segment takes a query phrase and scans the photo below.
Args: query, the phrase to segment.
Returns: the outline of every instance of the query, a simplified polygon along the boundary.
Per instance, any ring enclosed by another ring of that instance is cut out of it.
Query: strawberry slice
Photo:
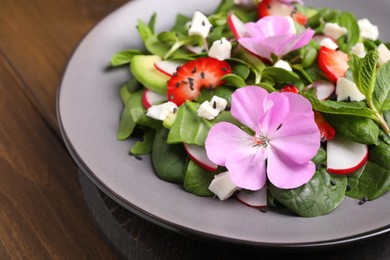
[[[297,12],[294,6],[283,3],[276,0],[264,0],[259,3],[258,8],[258,17],[261,18],[267,16],[273,15],[286,16],[290,16],[294,19],[293,20],[300,24],[305,26],[307,24],[308,18],[304,15],[301,13]]]
[[[343,52],[337,50],[333,50],[328,48],[324,46],[321,46],[319,52],[317,60],[319,67],[329,80],[335,83],[339,77],[344,77],[349,67],[348,64],[349,56]]]
[[[298,94],[299,93],[299,89],[296,86],[292,85],[286,85],[279,91],[282,92],[287,92],[294,93]]]
[[[334,138],[335,134],[335,129],[328,123],[320,112],[316,111],[314,111],[314,118],[317,125],[319,129],[321,137],[321,141],[323,142],[326,141],[331,140]]]
[[[200,89],[205,88],[212,90],[225,82],[219,79],[232,71],[231,66],[226,61],[222,61],[209,57],[203,57],[188,62],[183,65],[173,74],[168,82],[167,91],[168,100],[173,102],[179,106],[187,100],[195,100],[200,94]]]

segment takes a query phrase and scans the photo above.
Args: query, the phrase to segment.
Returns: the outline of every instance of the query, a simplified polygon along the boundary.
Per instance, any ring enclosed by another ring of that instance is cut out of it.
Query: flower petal
[[[252,190],[259,190],[265,185],[266,181],[266,167],[265,160],[268,153],[267,152],[268,149],[260,146],[249,148],[238,150],[233,153],[229,153],[226,159],[226,168],[228,169],[232,182],[236,185],[242,188]]]
[[[307,99],[300,95],[295,93],[285,92],[280,93],[288,97],[289,101],[289,106],[290,104],[289,110],[291,114],[298,114],[310,116],[314,118],[314,115],[311,104]]]
[[[231,109],[231,113],[234,118],[238,120],[243,124],[249,127],[253,130],[257,129],[258,123],[258,118],[263,112],[263,102],[264,98],[268,95],[267,91],[257,86],[248,86],[243,88],[238,89],[232,94]]]
[[[207,137],[205,143],[205,147],[208,158],[213,162],[219,165],[225,166],[227,156],[230,152],[235,154],[237,150],[248,149],[248,151],[252,145],[253,147],[253,137],[249,135],[238,127],[230,123],[225,122],[221,122],[216,124],[210,129]]]
[[[269,141],[272,151],[277,153],[284,158],[288,158],[292,161],[301,164],[310,161],[316,154],[320,146],[320,134],[317,126],[313,118],[302,115],[289,117],[277,131],[271,136]]]
[[[267,164],[267,176],[271,183],[277,187],[285,189],[291,189],[296,188],[308,182],[312,178],[315,173],[316,167],[314,163],[310,161],[306,163],[302,164],[298,164],[290,161],[289,159],[285,160],[276,153],[269,153]]]

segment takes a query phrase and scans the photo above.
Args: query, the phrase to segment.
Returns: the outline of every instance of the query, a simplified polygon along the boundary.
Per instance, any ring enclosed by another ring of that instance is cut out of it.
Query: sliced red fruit
[[[316,111],[314,111],[314,118],[317,125],[319,129],[321,137],[321,140],[322,142],[332,140],[335,136],[335,130],[326,120],[320,112]]]
[[[308,18],[304,15],[302,13],[296,12],[295,7],[292,5],[282,3],[276,0],[264,0],[259,3],[258,8],[258,14],[259,18],[272,15],[286,16],[290,16],[294,19],[293,20],[300,24],[305,26],[307,24]]]
[[[209,57],[203,57],[188,62],[184,64],[173,74],[168,82],[167,93],[168,100],[173,102],[179,106],[187,100],[195,100],[200,95],[200,91],[203,87],[212,90],[223,84],[225,82],[220,78],[232,72],[231,66],[226,61],[222,61]]]
[[[184,143],[184,147],[188,154],[191,159],[197,164],[203,168],[209,171],[215,172],[218,167],[219,166],[208,159],[205,148],[202,146],[195,145],[191,144],[188,144]]]
[[[167,97],[166,96],[153,91],[146,88],[142,96],[142,103],[145,109],[147,109],[153,105],[162,102],[167,101]]]
[[[253,192],[249,192],[244,190],[242,190],[237,193],[236,198],[242,203],[248,206],[255,208],[262,208],[267,207],[267,189],[268,188],[264,187],[261,189]]]
[[[239,38],[243,37],[246,32],[246,29],[243,22],[233,13],[230,13],[228,16],[227,21],[230,28],[232,32],[236,39],[241,39]]]
[[[338,174],[347,174],[352,173],[362,167],[367,162],[368,156],[368,146],[365,144],[361,144],[350,140],[342,136],[337,136],[332,140],[327,142],[327,168],[328,172]]]
[[[318,100],[325,100],[327,99],[335,92],[336,86],[331,82],[323,80],[321,80],[313,82],[313,87],[314,87],[316,92],[316,96]]]
[[[293,85],[287,85],[285,86],[279,91],[284,92],[289,92],[298,94],[299,92],[298,88]]]
[[[346,72],[349,68],[348,64],[349,56],[343,52],[337,50],[333,50],[328,48],[324,46],[321,46],[319,52],[317,60],[319,67],[329,80],[336,83],[338,78],[345,76]]]
[[[180,61],[172,60],[161,60],[154,63],[154,67],[161,72],[168,76],[171,76],[176,72],[177,68],[181,66],[184,62]]]

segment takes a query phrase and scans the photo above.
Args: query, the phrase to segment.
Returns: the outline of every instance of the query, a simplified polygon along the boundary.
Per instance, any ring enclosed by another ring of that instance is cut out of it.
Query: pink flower
[[[273,92],[269,94],[262,88],[255,86],[248,86],[237,90],[233,93],[231,112],[233,117],[252,130],[252,135],[237,126],[227,122],[216,123],[210,130],[205,145],[207,154],[210,160],[219,165],[225,166],[229,172],[233,183],[242,188],[252,190],[258,190],[265,185],[267,177],[271,183],[280,188],[290,189],[298,187],[308,182],[315,173],[315,165],[311,160],[320,147],[320,134],[314,119],[314,115],[310,102],[298,94]]]
[[[261,57],[271,60],[271,53],[279,57],[280,57],[309,43],[315,32],[311,29],[307,29],[301,33],[297,34],[295,32],[295,28],[291,18],[286,16],[267,16],[260,19],[255,23],[252,22],[245,24],[246,34],[237,41],[246,49],[252,53]]]

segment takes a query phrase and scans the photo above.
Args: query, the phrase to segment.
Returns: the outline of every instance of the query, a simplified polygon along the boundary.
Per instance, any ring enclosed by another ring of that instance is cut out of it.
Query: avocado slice
[[[130,69],[133,75],[144,87],[161,94],[165,94],[166,92],[167,82],[170,78],[168,76],[162,73],[155,68],[154,63],[161,60],[161,57],[154,55],[137,55],[133,57],[130,67]]]

